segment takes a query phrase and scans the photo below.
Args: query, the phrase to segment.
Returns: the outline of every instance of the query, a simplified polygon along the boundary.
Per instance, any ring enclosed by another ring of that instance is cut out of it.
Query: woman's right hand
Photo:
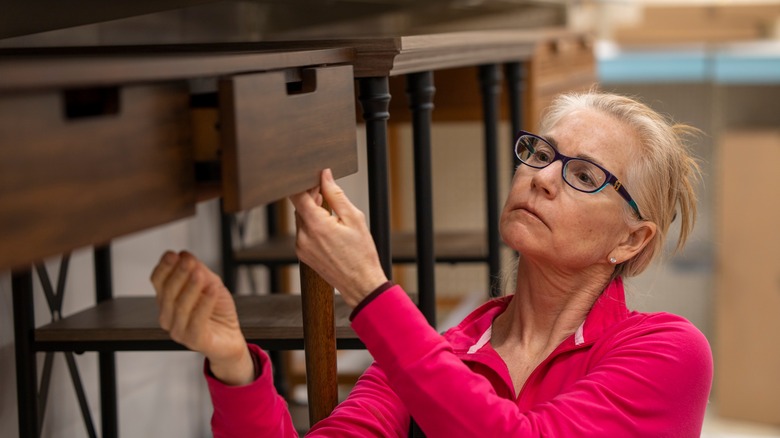
[[[164,330],[168,331],[172,339],[190,349],[204,354],[208,358],[211,371],[217,379],[228,385],[241,385],[250,383],[256,378],[254,364],[249,352],[245,339],[241,331],[233,298],[218,276],[190,253],[183,251],[178,253],[167,251],[162,257],[152,273],[151,280],[155,288],[159,310],[159,323]]]

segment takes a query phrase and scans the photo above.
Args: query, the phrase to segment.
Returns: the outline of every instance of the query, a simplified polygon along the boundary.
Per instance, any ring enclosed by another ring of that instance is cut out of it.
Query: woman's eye
[[[534,157],[537,161],[544,162],[546,163],[550,161],[551,157],[550,154],[545,151],[541,150],[542,151],[537,151],[534,156]]]
[[[594,189],[596,185],[594,180],[591,175],[586,172],[580,172],[576,174],[576,177],[579,183],[586,187],[594,187]]]

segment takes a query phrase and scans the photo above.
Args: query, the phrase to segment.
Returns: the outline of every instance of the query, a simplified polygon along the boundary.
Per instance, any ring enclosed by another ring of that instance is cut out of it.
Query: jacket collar
[[[565,340],[562,346],[577,346],[594,342],[605,330],[628,318],[629,312],[626,306],[623,282],[621,277],[617,277],[608,285],[596,301],[582,324],[575,333]],[[475,310],[458,325],[447,332],[446,336],[456,353],[471,354],[482,348],[490,339],[493,320],[507,308],[513,295],[490,300]]]

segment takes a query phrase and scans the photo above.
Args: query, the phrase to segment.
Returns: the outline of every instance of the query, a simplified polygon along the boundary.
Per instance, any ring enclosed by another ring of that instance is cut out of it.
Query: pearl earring
[[[614,257],[610,257],[609,260],[610,263],[615,264],[617,263],[617,259]]]

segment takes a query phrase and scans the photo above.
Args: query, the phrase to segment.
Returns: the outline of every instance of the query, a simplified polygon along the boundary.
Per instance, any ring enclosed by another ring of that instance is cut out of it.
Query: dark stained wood
[[[241,211],[308,189],[318,184],[320,171],[325,168],[332,168],[335,178],[357,172],[356,123],[354,115],[354,88],[351,65],[305,69],[301,73],[300,91],[288,92],[284,72],[272,72],[234,76],[220,81],[220,116],[223,150],[223,194],[227,213]]]
[[[484,63],[497,63],[527,60],[532,56],[538,43],[557,39],[573,34],[568,29],[555,27],[533,29],[469,31],[419,35],[310,40],[171,45],[160,45],[155,47],[131,46],[120,49],[126,52],[144,51],[148,54],[177,52],[182,60],[199,65],[196,58],[218,55],[224,59],[243,59],[241,53],[265,52],[256,56],[273,57],[272,52],[276,51],[278,56],[286,56],[287,67],[342,62],[343,53],[354,57],[354,77],[378,77],[403,75],[411,73],[480,65]],[[98,47],[65,50],[99,54],[106,57],[106,49]],[[175,57],[168,63],[159,64],[163,72],[175,65],[178,72],[182,65]],[[32,52],[36,50],[19,50],[11,49],[4,52],[9,54]],[[313,58],[306,62],[295,61],[304,53]],[[256,69],[251,71],[285,68],[281,62],[275,67]],[[339,61],[329,61],[321,59],[328,53]],[[104,61],[91,60],[87,57],[81,61],[97,62],[101,65],[105,65]],[[267,59],[254,63],[258,66],[271,63]],[[227,64],[226,60],[214,64]],[[121,72],[111,72],[113,77]],[[193,76],[203,76],[206,74],[198,73]],[[340,54],[333,51],[347,51]]]
[[[237,99],[241,131],[265,127],[251,124],[265,116],[251,113],[257,109],[276,112],[263,144],[271,144],[287,130],[287,141],[304,127],[319,140],[305,163],[318,162],[322,167],[293,166],[288,151],[277,151],[275,156],[242,139],[243,163],[241,186],[245,206],[280,198],[314,185],[319,170],[328,164],[338,176],[356,171],[354,101],[350,67],[333,67],[320,72],[302,72],[301,67],[350,62],[354,51],[348,47],[322,50],[210,53],[143,51],[103,49],[70,56],[65,48],[53,54],[0,52],[0,241],[0,269],[27,265],[44,257],[103,242],[130,233],[193,215],[195,203],[224,193],[219,181],[195,182],[193,174],[195,147],[204,136],[195,132],[187,79],[215,80],[220,76],[285,68],[273,73],[277,108],[264,107],[265,97],[260,95],[259,103],[242,106],[245,100]],[[304,93],[287,95],[287,84],[303,77]],[[269,169],[283,169],[299,178],[265,172],[255,164],[260,162]],[[268,163],[276,159],[287,164],[277,167]],[[320,113],[304,112],[301,107],[312,107]],[[335,145],[336,153],[330,154],[325,150]],[[306,113],[296,119],[290,114]]]
[[[93,23],[140,15],[201,4],[214,2],[217,0],[151,0],[113,1],[109,7],[101,0],[35,0],[22,2],[11,0],[1,0],[0,7],[3,12],[0,16],[0,38],[4,38]]]
[[[300,270],[304,337],[306,361],[307,389],[309,404],[309,416],[310,424],[314,424],[330,415],[338,403],[338,383],[336,359],[336,341],[334,319],[334,299],[333,288],[322,279],[315,271],[305,264],[300,264]]]
[[[435,233],[434,240],[435,258],[437,262],[461,263],[466,262],[483,262],[487,256],[487,244],[484,233],[479,231],[447,231]],[[240,264],[254,264],[277,265],[298,263],[294,248],[294,235],[272,237],[259,243],[238,249],[235,253],[236,262]],[[415,233],[411,232],[393,232],[391,243],[394,263],[414,263],[416,259]]]
[[[148,296],[118,297],[41,327],[36,330],[35,338],[37,342],[65,343],[70,342],[87,342],[170,341],[168,334],[159,327],[157,306],[154,297]],[[237,309],[243,333],[252,342],[262,343],[268,340],[303,341],[303,327],[301,309],[301,295],[273,294],[273,295],[251,296],[240,295],[235,297]],[[351,310],[343,301],[339,295],[334,296],[336,335],[339,339],[355,339],[356,336],[349,325],[348,317]]]
[[[306,264],[300,263],[301,294],[306,363],[307,389],[309,405],[309,420],[312,425],[329,416],[338,403],[338,383],[336,357],[334,290],[319,274]],[[329,205],[323,201],[322,208],[330,211]]]
[[[41,51],[36,54],[22,55],[13,50],[0,50],[0,92],[17,92],[23,90],[106,86],[142,82],[218,77],[226,75],[350,62],[355,52],[349,47],[322,49],[281,51],[273,45],[267,45],[264,52],[259,51],[261,47],[253,48],[245,45],[243,51],[237,46],[232,49],[225,47],[226,53],[212,52],[194,52],[197,46],[183,47],[179,46],[147,47],[117,47],[81,48]]]
[[[479,65],[485,63],[498,63],[524,60],[530,58],[537,43],[571,32],[561,28],[545,28],[541,29],[473,31],[391,37],[343,39],[314,41],[280,42],[282,48],[355,47],[356,51],[354,65],[356,77],[368,77],[395,76],[418,72]]]
[[[119,236],[193,215],[195,202],[191,149],[187,141],[189,126],[187,89],[184,84],[168,84],[119,88],[117,113],[74,119],[65,118],[63,95],[54,91],[23,94],[0,94],[0,234],[0,269],[28,264],[44,257],[81,247],[105,242]]]

